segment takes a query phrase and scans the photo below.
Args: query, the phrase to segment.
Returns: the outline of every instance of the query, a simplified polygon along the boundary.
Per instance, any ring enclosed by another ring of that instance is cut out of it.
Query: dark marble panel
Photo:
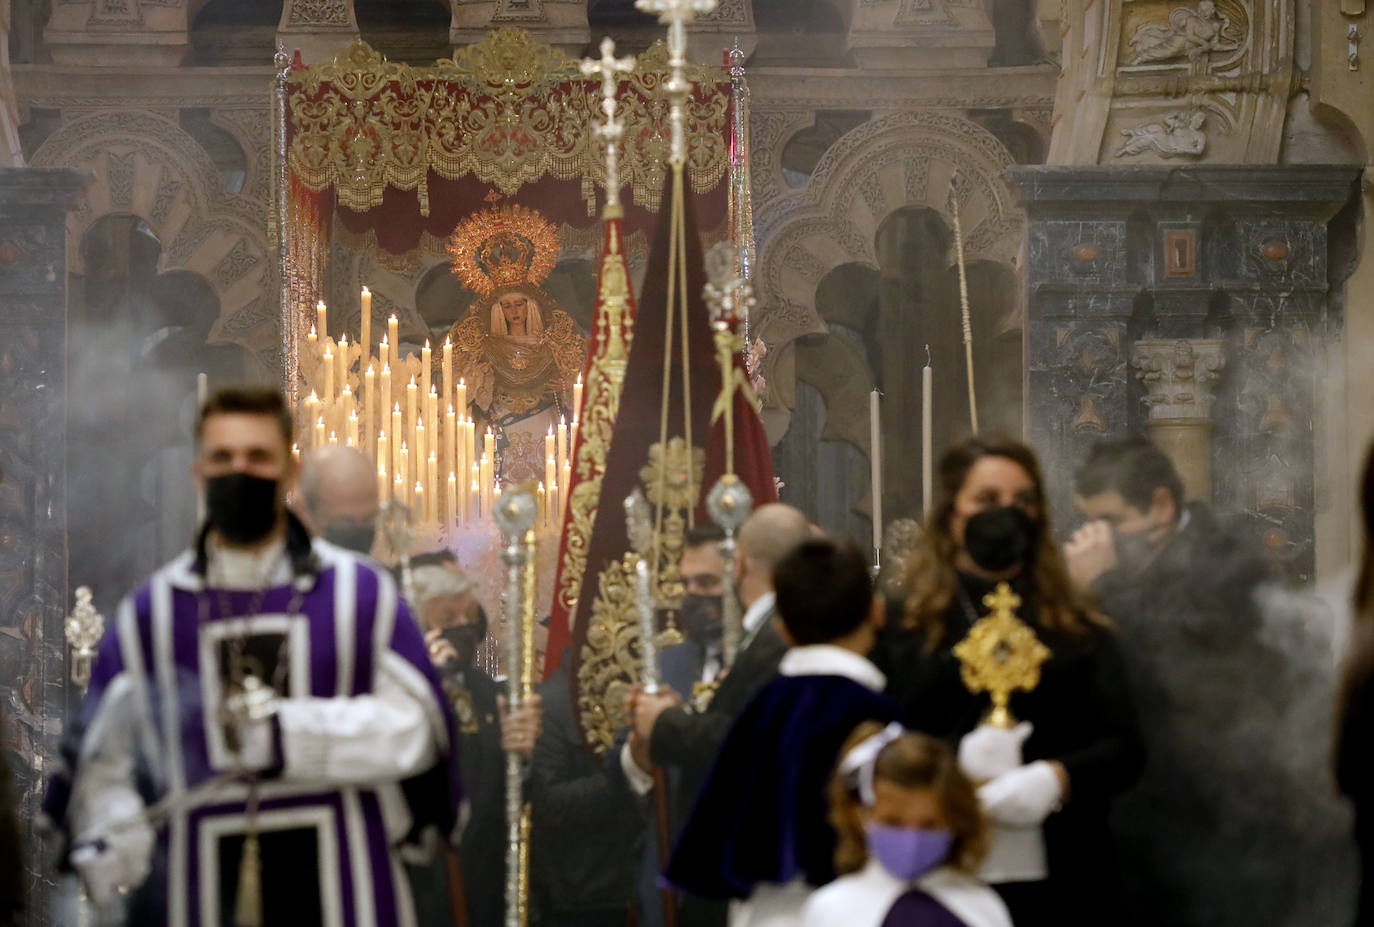
[[[32,927],[43,927],[52,922],[48,901],[52,888],[52,868],[43,857],[38,824],[44,779],[52,767],[69,697],[63,628],[67,602],[66,549],[66,273],[65,210],[75,202],[84,178],[69,170],[0,169],[0,704],[6,717],[5,744],[15,783],[27,855],[25,866],[30,900],[26,921]]]
[[[1231,353],[1217,395],[1212,446],[1214,503],[1248,519],[1273,555],[1294,578],[1311,577],[1313,567],[1315,370],[1313,345],[1332,333],[1340,321],[1328,319],[1327,223],[1354,193],[1359,169],[1341,166],[1195,166],[1187,169],[1018,167],[1010,170],[1028,214],[1028,431],[1045,461],[1056,505],[1068,500],[1073,469],[1093,437],[1146,430],[1143,391],[1127,367],[1135,337],[1227,338]],[[1193,235],[1191,265],[1165,250],[1178,234]]]

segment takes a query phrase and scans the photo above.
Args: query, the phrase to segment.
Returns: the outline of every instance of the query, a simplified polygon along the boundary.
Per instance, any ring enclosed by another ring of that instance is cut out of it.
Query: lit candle
[[[323,356],[323,370],[324,384],[322,399],[327,403],[332,403],[335,395],[335,372],[334,359],[329,340],[325,339],[325,346]]]
[[[460,378],[457,390],[457,410],[461,416],[467,416],[467,390],[465,378]]]
[[[342,385],[347,384],[350,364],[349,352],[347,338],[347,334],[343,332],[339,341],[337,350],[339,366],[338,382]]]
[[[870,394],[871,502],[873,547],[875,552],[881,550],[882,540],[882,483],[881,478],[882,466],[880,423],[880,392],[875,388]]]
[[[466,445],[465,454],[465,460],[475,462],[477,458],[476,449],[475,421],[469,416],[465,424],[465,441]]]
[[[924,516],[929,517],[933,500],[933,437],[932,432],[933,372],[929,361],[922,371],[922,483]]]
[[[401,463],[400,448],[404,438],[403,424],[399,404],[394,404],[392,413],[391,434],[393,461],[392,466],[393,473],[399,475],[401,471]]]
[[[547,528],[549,524],[545,484],[541,481],[537,487],[537,517],[538,523]]]
[[[570,495],[571,482],[570,469],[569,463],[565,460],[562,466],[560,474],[561,480],[560,484],[563,488],[558,515],[559,520],[557,524],[561,524],[563,514],[566,510],[568,496]]]
[[[376,454],[379,467],[386,468],[389,460],[388,451],[388,441],[386,431],[382,429],[378,431],[377,440],[377,450]]]
[[[484,435],[483,450],[484,457],[494,466],[495,457],[494,444],[494,435],[489,425]]]
[[[350,410],[347,425],[347,444],[351,447],[357,447],[359,443],[359,418],[355,409]]]
[[[377,489],[379,502],[386,500],[388,496],[389,482],[386,467],[384,462],[379,462],[377,470]]]
[[[422,348],[421,355],[421,366],[420,383],[422,386],[431,386],[433,381],[432,368],[432,353],[429,340],[427,338]],[[430,390],[422,389],[422,394],[426,393]]]
[[[379,395],[377,407],[378,413],[378,427],[384,427],[385,407],[392,404],[394,400],[392,393],[392,375],[389,363],[384,360],[380,376],[379,389]]]
[[[292,453],[293,459],[298,465],[300,461],[301,453],[298,443],[293,443],[292,448]]]
[[[416,424],[418,415],[418,387],[412,375],[406,389],[406,416],[405,421],[408,427],[412,427]]]
[[[447,479],[447,509],[446,513],[447,523],[450,528],[459,521],[457,479],[455,473],[451,471]]]
[[[317,301],[317,324],[320,337],[324,338],[328,336],[327,313],[326,303],[322,300]]]
[[[388,359],[391,365],[399,371],[400,370],[399,355],[398,320],[394,313],[389,317],[388,324],[388,339],[390,347],[390,355]]]
[[[416,422],[413,432],[414,440],[414,447],[416,458],[417,472],[422,472],[427,452],[427,433],[424,423],[423,418],[419,418]]]
[[[452,404],[447,409],[445,417],[444,438],[444,445],[446,462],[450,471],[459,472],[461,468],[457,452],[457,420]]]
[[[485,512],[490,510],[490,486],[491,482],[489,458],[484,454],[480,460],[479,473],[479,477],[481,492],[482,510]]]
[[[442,349],[442,383],[444,402],[453,402],[453,373],[451,340],[446,336]]]
[[[307,335],[307,341],[309,346],[313,348],[317,347],[318,337],[316,327],[312,324]]]
[[[403,439],[400,449],[400,461],[397,467],[397,476],[402,482],[403,492],[408,492],[410,485],[410,473],[411,475],[409,449],[407,444]]]
[[[550,488],[551,493],[556,482],[557,476],[557,463],[554,456],[551,454],[546,457],[545,470],[545,482]]]
[[[440,447],[440,421],[438,395],[432,384],[425,398],[425,409],[424,416],[431,424],[431,449],[436,449]]]
[[[398,472],[394,477],[392,483],[392,498],[397,501],[403,503],[405,500],[405,485],[401,476]]]
[[[575,421],[580,418],[583,398],[583,387],[582,376],[580,372],[574,385],[573,415]]]
[[[306,409],[306,416],[308,421],[313,421],[321,415],[321,406],[320,401],[313,389],[305,401]]]
[[[560,473],[567,464],[568,450],[568,444],[567,440],[568,436],[567,425],[565,420],[560,420],[557,431],[558,441],[558,458]]]
[[[362,350],[362,363],[369,363],[371,356],[371,331],[372,309],[372,295],[367,287],[363,286],[361,291],[360,342]]]
[[[481,492],[478,478],[474,478],[468,491],[469,504],[473,509],[471,516],[474,520],[480,520],[482,516],[481,503]],[[474,468],[478,466],[474,462]]]
[[[315,428],[315,447],[319,448],[325,446],[326,432],[324,418],[321,416],[317,418]]]
[[[438,469],[438,457],[432,449],[427,457],[426,478],[427,495],[430,511],[429,516],[430,520],[437,523],[440,519],[440,508],[441,498],[439,494]]]
[[[559,498],[560,492],[558,484],[556,481],[550,483],[547,499],[551,520],[556,520],[560,502]]]
[[[553,432],[553,427],[551,424],[546,436],[545,447],[545,454],[546,458],[555,458],[556,454],[556,449],[555,438]]]
[[[414,518],[418,521],[425,521],[426,499],[423,483],[419,481],[414,483],[413,494],[413,506]]]
[[[363,432],[370,444],[371,436],[377,431],[376,410],[376,371],[365,353],[362,360],[368,362],[364,377]]]

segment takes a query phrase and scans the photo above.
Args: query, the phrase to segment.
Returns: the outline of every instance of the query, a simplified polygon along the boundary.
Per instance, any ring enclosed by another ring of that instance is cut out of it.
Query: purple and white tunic
[[[168,564],[122,604],[96,660],[82,718],[85,730],[73,772],[65,823],[78,846],[100,846],[116,884],[143,887],[139,922],[174,927],[220,927],[233,909],[249,792],[243,771],[249,750],[231,750],[220,709],[230,650],[279,688],[282,696],[257,786],[256,826],[262,849],[262,893],[266,922],[303,927],[409,927],[416,919],[396,849],[416,828],[430,824],[452,829],[458,797],[453,719],[418,628],[381,566],[317,539],[308,558],[314,568],[294,574],[281,557],[265,592],[209,587],[192,551]],[[100,866],[80,868],[89,881]]]

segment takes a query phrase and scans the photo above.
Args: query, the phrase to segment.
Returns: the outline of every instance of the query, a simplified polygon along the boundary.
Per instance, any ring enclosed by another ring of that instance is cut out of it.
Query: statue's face
[[[529,297],[520,293],[510,293],[500,297],[500,305],[508,326],[525,325],[528,315]]]
[[[1201,0],[1198,8],[1198,12],[1202,18],[1211,18],[1215,11],[1214,3],[1210,0]]]

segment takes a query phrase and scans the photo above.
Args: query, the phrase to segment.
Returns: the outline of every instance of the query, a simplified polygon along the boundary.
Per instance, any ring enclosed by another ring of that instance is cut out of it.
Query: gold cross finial
[[[994,706],[985,722],[1001,728],[1010,728],[1016,723],[1008,708],[1010,697],[1016,691],[1031,691],[1039,684],[1041,665],[1052,656],[1050,650],[1040,642],[1031,628],[1017,617],[1014,611],[1022,605],[1022,599],[1005,583],[999,583],[994,592],[984,597],[983,602],[992,612],[974,624],[965,638],[952,651],[961,664],[961,675],[966,688],[973,693],[988,692]]]
[[[623,125],[616,117],[616,96],[619,86],[619,75],[632,71],[635,65],[635,57],[615,58],[615,41],[609,37],[604,37],[600,47],[601,59],[583,59],[580,65],[581,73],[587,77],[601,77],[602,102],[601,107],[606,120],[604,124],[596,126],[596,134],[605,144],[607,201],[605,212],[606,218],[618,217],[621,212],[619,198],[618,145],[623,134]]]
[[[684,75],[686,63],[686,25],[698,16],[712,12],[717,7],[717,0],[636,0],[636,8],[643,12],[657,15],[660,22],[668,27],[667,43],[669,54],[670,77],[665,86],[670,103],[671,150],[670,163],[677,168],[686,163],[685,106],[691,85]]]

